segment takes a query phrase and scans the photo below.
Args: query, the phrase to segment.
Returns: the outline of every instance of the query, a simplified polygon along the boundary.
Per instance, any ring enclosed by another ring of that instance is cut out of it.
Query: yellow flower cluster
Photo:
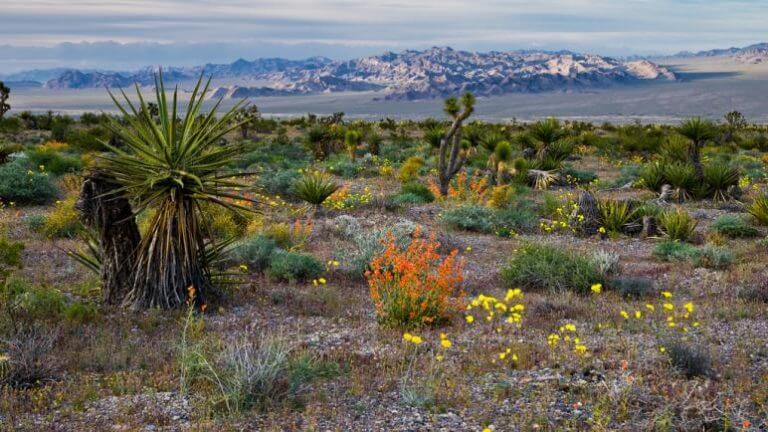
[[[365,187],[362,193],[359,194],[351,193],[348,187],[342,187],[335,192],[323,202],[323,206],[336,210],[349,210],[370,203],[373,197],[369,187]]]
[[[549,222],[540,222],[540,229],[545,233],[554,233],[560,231],[570,231],[575,233],[578,227],[585,219],[584,215],[579,212],[580,208],[573,198],[571,194],[566,194],[561,197],[563,203],[556,208]]]
[[[510,324],[520,324],[522,320],[525,306],[518,301],[523,299],[523,292],[519,289],[509,289],[502,300],[492,296],[481,294],[471,300],[467,307],[468,311],[477,308],[483,309],[486,314],[486,321],[493,321],[495,317],[500,317]],[[474,316],[469,314],[464,317],[468,323],[474,322]]]
[[[661,327],[678,330],[683,333],[687,333],[693,328],[699,328],[700,322],[695,319],[694,314],[696,308],[693,302],[689,301],[679,305],[674,303],[673,294],[668,291],[661,291],[661,299],[658,306],[651,303],[644,304],[645,314],[640,310],[636,310],[631,313],[625,310],[620,310],[619,314],[625,320],[635,319],[640,320],[646,315],[649,319],[651,324],[655,323],[654,319],[658,319],[663,324]],[[655,314],[658,309],[662,314]]]
[[[583,342],[578,333],[576,325],[572,323],[568,323],[559,327],[558,331],[547,336],[547,344],[554,350],[559,346],[563,346],[571,349],[575,354],[582,355],[586,355],[588,351],[587,347]]]
[[[403,334],[403,340],[406,342],[411,343],[415,345],[419,345],[423,343],[423,339],[419,336],[411,334],[412,333],[407,333],[407,332]]]

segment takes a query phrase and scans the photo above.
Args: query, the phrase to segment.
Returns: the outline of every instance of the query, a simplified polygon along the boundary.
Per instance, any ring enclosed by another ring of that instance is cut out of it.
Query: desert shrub
[[[742,217],[735,215],[725,215],[718,218],[709,228],[713,231],[731,238],[739,238],[754,237],[759,235],[759,231],[753,227],[749,225],[747,221]]]
[[[104,127],[97,126],[85,129],[77,128],[68,130],[65,135],[64,140],[73,147],[83,152],[92,151],[101,151],[105,150],[103,142],[107,141],[108,143],[110,136],[110,132]]]
[[[659,227],[664,234],[672,240],[686,241],[690,239],[693,235],[698,222],[693,219],[688,212],[681,207],[677,207],[676,209],[663,212],[659,217]]]
[[[735,260],[733,252],[727,249],[710,245],[706,245],[702,247],[693,249],[690,253],[690,259],[696,267],[702,267],[721,270],[730,266]]]
[[[27,152],[27,155],[30,165],[49,172],[56,175],[61,175],[67,173],[80,171],[82,167],[82,161],[78,156],[66,154],[45,146],[40,146]]]
[[[394,236],[389,236],[384,252],[373,259],[366,276],[379,322],[386,325],[409,328],[424,325],[435,325],[443,323],[451,319],[453,315],[463,309],[463,263],[457,256],[459,252],[455,250],[442,260],[437,251],[439,244],[434,237],[428,239],[414,238],[406,248],[400,248]]]
[[[620,257],[618,254],[601,249],[598,249],[592,253],[591,258],[592,263],[596,266],[598,270],[602,275],[607,276],[618,273],[620,269]]]
[[[501,209],[511,207],[519,202],[519,197],[525,194],[526,188],[522,186],[510,185],[505,185],[501,186],[496,186],[491,189],[488,201],[488,206],[497,209]]]
[[[671,364],[685,375],[689,379],[697,377],[704,377],[711,376],[713,372],[711,359],[708,353],[701,347],[677,341],[673,341],[665,345],[665,351],[669,357]]]
[[[344,263],[342,268],[355,275],[361,276],[369,269],[369,265],[375,256],[382,254],[385,250],[385,243],[391,235],[398,247],[405,248],[409,245],[413,234],[417,231],[418,225],[408,221],[401,221],[389,227],[371,231],[367,231],[362,229],[356,219],[350,216],[343,215],[334,219],[333,224],[337,233],[352,243],[352,247],[338,252],[340,260]]]
[[[296,355],[294,350],[283,337],[263,337],[256,341],[241,340],[230,345],[223,351],[212,355],[205,352],[199,344],[192,344],[187,341],[194,332],[187,330],[190,326],[186,326],[180,350],[180,370],[182,378],[182,391],[199,390],[205,395],[205,399],[212,409],[225,412],[231,415],[238,415],[253,409],[266,411],[286,402],[296,405],[311,381],[319,379],[336,377],[340,372],[337,364],[320,360],[305,354]]]
[[[314,205],[320,205],[339,188],[328,176],[320,172],[312,172],[305,175],[297,181],[294,187],[294,194],[300,199]]]
[[[64,307],[63,312],[63,317],[67,322],[75,324],[81,324],[94,321],[98,315],[98,309],[94,303],[80,302],[72,302]]]
[[[333,154],[322,164],[329,173],[346,178],[355,178],[364,171],[365,167],[355,160],[353,160],[346,155],[340,154]]]
[[[402,185],[399,194],[402,195],[414,195],[419,197],[422,203],[429,203],[434,201],[435,197],[428,187],[421,183],[412,182]]]
[[[629,164],[621,166],[619,170],[619,177],[610,183],[612,187],[621,187],[627,185],[633,185],[640,180],[640,174],[643,167],[637,164]],[[658,184],[658,188],[662,187]],[[651,189],[656,190],[658,189],[648,188]]]
[[[444,211],[441,216],[441,221],[452,228],[484,233],[491,233],[494,229],[494,210],[483,206],[470,204],[457,207]]]
[[[483,233],[494,233],[498,235],[506,236],[517,230],[530,230],[535,224],[536,216],[532,211],[523,206],[504,209],[494,209],[474,204],[466,204],[444,211],[439,219],[451,228]]]
[[[645,277],[621,277],[613,279],[610,283],[611,287],[624,298],[633,299],[640,299],[657,295],[658,290],[653,280]]]
[[[268,171],[259,176],[256,185],[268,194],[286,196],[292,194],[294,186],[302,175],[297,171],[299,170],[289,169],[288,170]]]
[[[689,244],[678,241],[668,240],[660,243],[653,249],[653,255],[660,259],[665,261],[686,260],[692,253],[695,247]]]
[[[416,156],[412,156],[407,159],[398,172],[398,178],[401,182],[406,183],[411,182],[417,179],[420,175],[421,171],[425,164],[424,160],[420,157]]]
[[[48,328],[41,328],[37,326],[25,326],[13,331],[11,335],[0,340],[0,350],[7,355],[7,359],[0,364],[0,385],[8,385],[14,388],[28,388],[41,385],[55,378],[59,372],[61,362],[52,352],[59,333]]]
[[[508,287],[520,287],[532,289],[544,289],[552,291],[573,291],[579,293],[589,293],[592,285],[596,283],[605,283],[605,277],[591,260],[573,251],[564,250],[555,246],[547,245],[528,244],[518,249],[515,255],[502,270],[502,276]]]
[[[748,206],[747,211],[755,220],[759,225],[768,225],[768,194],[764,194],[760,196],[755,198],[752,203]]]
[[[744,289],[739,292],[739,298],[745,301],[750,302],[755,302],[764,303],[768,304],[768,283],[764,279],[760,285],[752,286]]]
[[[42,214],[32,214],[30,215],[26,215],[23,219],[23,221],[31,231],[41,233],[46,221],[46,216]]]
[[[53,200],[57,196],[57,191],[48,174],[43,172],[28,170],[26,166],[19,161],[15,161],[0,166],[0,200],[7,202],[15,202],[18,204],[44,204]]]
[[[84,228],[80,220],[80,215],[75,206],[77,198],[73,196],[62,201],[57,201],[53,210],[45,217],[41,231],[47,238],[73,238],[83,231]]]
[[[637,213],[634,204],[628,201],[612,200],[602,200],[598,202],[598,208],[600,212],[600,224],[608,231],[614,233],[619,233],[625,230],[629,224],[637,220]]]
[[[236,264],[246,264],[250,270],[257,272],[263,272],[269,267],[273,255],[276,250],[277,246],[275,241],[263,235],[255,235],[246,238],[236,243],[230,251],[230,259]]]
[[[564,169],[562,174],[564,175],[567,182],[571,184],[588,184],[593,182],[598,179],[597,174],[592,171],[577,170],[571,167],[568,167]]]
[[[23,147],[21,144],[0,142],[0,165],[8,162],[12,154],[23,151]]]
[[[273,254],[270,266],[267,270],[267,275],[276,280],[292,282],[304,282],[318,277],[322,275],[324,271],[324,265],[314,257],[308,254],[278,250]]]

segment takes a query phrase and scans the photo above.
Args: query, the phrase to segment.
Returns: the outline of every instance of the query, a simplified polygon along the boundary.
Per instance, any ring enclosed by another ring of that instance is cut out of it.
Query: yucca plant
[[[700,117],[696,117],[683,122],[678,128],[678,133],[691,141],[690,154],[690,161],[694,168],[695,177],[699,180],[703,180],[704,173],[700,155],[701,149],[705,143],[716,138],[718,134],[718,130],[715,124],[710,121],[701,119]]]
[[[659,218],[659,225],[662,232],[672,240],[683,241],[689,240],[693,235],[695,229],[698,224],[698,222],[693,219],[687,211],[680,207],[675,208],[677,209],[667,211],[661,214]]]
[[[205,114],[201,110],[210,86],[210,78],[203,87],[202,75],[194,88],[184,114],[178,105],[178,87],[173,91],[172,102],[168,100],[161,73],[155,78],[156,117],[136,86],[138,105],[134,104],[122,90],[123,103],[110,91],[110,96],[123,116],[122,122],[112,118],[109,127],[122,143],[121,148],[105,144],[110,152],[102,157],[105,167],[119,186],[114,192],[126,195],[131,201],[135,215],[152,210],[148,228],[139,245],[136,255],[132,286],[122,303],[136,308],[154,308],[169,309],[179,307],[191,297],[201,306],[212,289],[211,266],[223,244],[213,244],[208,221],[202,215],[201,205],[208,202],[236,212],[250,209],[235,202],[249,201],[237,193],[245,187],[233,180],[233,174],[222,170],[243,151],[241,145],[223,140],[226,134],[240,126],[233,117],[242,104],[236,104],[232,109],[217,117],[216,113],[221,99]]]
[[[300,199],[314,205],[319,206],[340,187],[332,181],[326,174],[316,171],[305,175],[297,181],[294,187],[295,195]]]
[[[683,163],[669,163],[664,168],[664,177],[667,183],[668,183],[678,191],[678,199],[683,200],[691,198],[694,194],[702,185],[697,180],[695,167],[691,165]]]
[[[637,219],[636,215],[637,211],[631,203],[627,201],[611,200],[599,201],[598,205],[601,215],[601,225],[610,232],[615,233],[621,232],[631,223]]]
[[[704,182],[709,196],[716,200],[726,201],[729,197],[729,189],[737,185],[740,177],[739,169],[719,164],[712,164],[704,167]]]
[[[763,225],[768,225],[768,194],[765,194],[756,198],[755,198],[751,205],[747,209],[748,213],[755,219],[758,224]]]
[[[664,165],[658,162],[654,162],[644,166],[640,171],[639,176],[641,182],[646,188],[655,192],[659,192],[661,188],[666,182]]]

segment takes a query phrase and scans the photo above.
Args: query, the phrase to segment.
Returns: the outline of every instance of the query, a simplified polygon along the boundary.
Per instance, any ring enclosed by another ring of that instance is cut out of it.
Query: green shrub
[[[47,238],[72,238],[84,230],[83,226],[80,220],[80,215],[75,206],[77,197],[72,197],[62,201],[57,201],[53,210],[45,218],[41,231]]]
[[[421,198],[423,203],[428,203],[433,202],[435,198],[434,195],[427,186],[421,183],[410,182],[403,185],[400,190],[399,194],[408,194],[415,195]]]
[[[416,156],[412,156],[407,159],[403,164],[398,172],[398,178],[401,182],[406,183],[411,182],[418,179],[422,169],[425,165],[425,161],[420,157]]]
[[[609,285],[624,298],[633,299],[638,299],[655,296],[659,292],[653,280],[645,277],[621,277],[612,280]]]
[[[563,174],[565,175],[566,179],[569,183],[576,184],[588,184],[598,179],[597,174],[592,171],[588,171],[578,170],[571,167],[563,169]]]
[[[256,184],[260,188],[267,194],[285,196],[290,195],[293,191],[294,186],[301,175],[298,170],[292,169],[286,170],[268,171],[259,176]]]
[[[263,235],[256,235],[244,239],[236,243],[232,248],[230,252],[230,258],[236,264],[246,264],[250,270],[257,272],[263,272],[269,267],[273,255],[277,247],[276,242]]]
[[[73,302],[64,307],[63,314],[66,321],[76,324],[81,324],[94,321],[98,315],[98,310],[95,304],[82,302]]]
[[[605,283],[605,278],[591,260],[574,251],[568,251],[556,246],[548,245],[527,244],[520,248],[515,255],[502,270],[502,276],[508,287],[519,287],[531,289],[543,289],[557,292],[562,291],[572,291],[583,294],[589,293],[592,285],[596,283]]]
[[[690,254],[690,259],[696,267],[702,267],[720,270],[727,268],[735,261],[735,256],[730,250],[710,245],[708,245],[692,250]]]
[[[668,137],[662,145],[659,153],[663,160],[668,163],[684,163],[689,160],[691,143],[688,139],[678,134],[675,134]]]
[[[78,156],[65,154],[49,148],[37,148],[26,152],[31,166],[39,168],[56,175],[61,175],[67,173],[80,171],[82,168],[82,161]]]
[[[331,195],[338,189],[338,185],[333,182],[327,175],[319,172],[307,173],[300,179],[296,183],[294,187],[294,194],[300,199],[314,205],[320,205]]]
[[[695,249],[695,247],[689,244],[672,240],[668,240],[660,243],[654,248],[653,255],[660,259],[666,261],[685,260],[689,258]]]
[[[759,225],[768,225],[768,194],[765,194],[754,199],[754,200],[750,205],[747,210],[750,215],[754,218]]]
[[[44,204],[53,200],[57,196],[57,191],[48,174],[30,170],[18,161],[14,161],[0,166],[0,200],[7,202],[14,202],[18,204]]]
[[[747,221],[742,217],[735,215],[725,215],[718,218],[710,227],[713,231],[731,238],[741,238],[754,237],[759,235],[759,231],[753,227],[749,225]]]
[[[272,261],[266,273],[272,278],[276,280],[294,282],[304,282],[318,277],[322,275],[324,271],[323,264],[311,255],[307,254],[283,251],[279,250],[274,253],[272,257]]]
[[[670,210],[663,213],[659,216],[659,227],[664,234],[672,240],[686,241],[692,237],[698,222],[693,219],[688,212],[681,207],[678,207],[674,210]]]
[[[498,235],[506,236],[515,231],[530,230],[535,224],[536,217],[533,212],[522,206],[517,208],[495,209],[473,204],[467,204],[444,211],[439,219],[451,228],[483,233],[494,233]]]
[[[45,224],[46,220],[46,216],[42,214],[32,214],[24,217],[23,220],[29,229],[34,232],[41,233]]]

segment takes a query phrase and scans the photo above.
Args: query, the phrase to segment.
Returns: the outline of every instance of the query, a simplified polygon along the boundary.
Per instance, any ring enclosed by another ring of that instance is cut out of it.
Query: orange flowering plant
[[[464,293],[461,286],[463,281],[463,261],[457,257],[459,251],[455,250],[442,260],[437,250],[439,244],[433,235],[429,238],[420,238],[420,231],[417,229],[409,246],[404,249],[399,248],[391,234],[384,241],[385,251],[373,259],[366,276],[379,321],[387,325],[407,327],[436,324],[446,321],[454,314],[463,309]]]

